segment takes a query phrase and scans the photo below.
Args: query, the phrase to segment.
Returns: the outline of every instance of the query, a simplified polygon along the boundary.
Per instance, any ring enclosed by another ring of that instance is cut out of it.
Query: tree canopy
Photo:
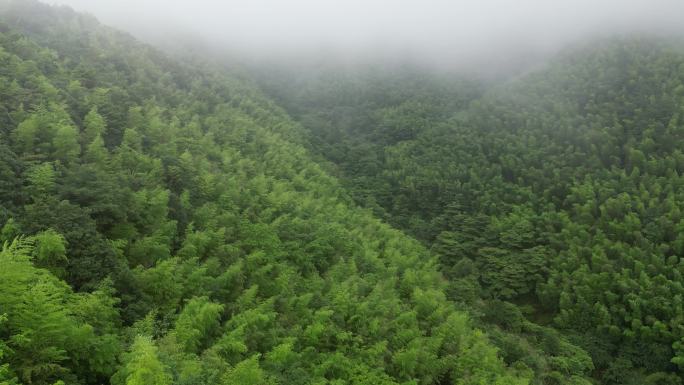
[[[308,133],[249,81],[208,65],[175,60],[70,9],[23,1],[1,3],[0,12],[0,242],[0,384],[439,384],[528,384],[533,372],[522,365],[507,365],[488,335],[474,325],[468,314],[446,298],[446,284],[427,248],[356,205],[335,177],[317,163],[308,148]]]
[[[683,364],[682,323],[682,202],[684,83],[684,43],[653,37],[635,36],[605,40],[572,47],[539,69],[508,81],[474,84],[443,74],[423,79],[420,72],[405,71],[394,74],[353,71],[329,74],[324,67],[318,72],[275,77],[255,72],[264,88],[310,131],[319,155],[339,178],[357,203],[420,240],[438,258],[441,272],[448,278],[448,298],[469,308],[480,326],[487,330],[509,364],[520,362],[533,369],[538,383],[571,383],[578,374],[591,372],[593,381],[604,384],[682,383],[679,374]],[[358,98],[343,98],[344,91],[356,90]],[[563,362],[552,355],[563,352]]]

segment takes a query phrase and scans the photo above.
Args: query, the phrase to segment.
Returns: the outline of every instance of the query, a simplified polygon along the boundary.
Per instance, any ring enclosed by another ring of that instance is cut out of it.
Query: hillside
[[[123,34],[65,8],[53,8],[31,1],[5,1],[0,2],[0,236],[0,384],[129,384],[527,384],[533,372],[523,364],[507,367],[486,334],[473,327],[467,314],[446,298],[446,283],[426,247],[356,207],[339,183],[314,162],[304,145],[307,133],[246,80],[226,75],[207,65],[177,62]],[[580,384],[585,366],[557,373]],[[557,368],[575,356],[558,353]]]
[[[215,57],[174,58],[66,7],[51,7],[32,0],[0,0],[0,385],[23,384],[381,384],[682,385],[684,378],[684,232],[684,41],[651,36],[627,36],[576,44],[542,66],[505,79],[485,80],[408,65],[364,62],[356,67],[337,63],[303,66],[265,62],[252,68],[218,65]]]
[[[449,299],[466,304],[491,335],[509,363],[524,357],[529,367],[544,371],[535,351],[554,351],[534,337],[540,328],[557,330],[592,356],[594,380],[602,384],[679,384],[684,352],[682,261],[682,204],[684,196],[684,43],[659,38],[634,36],[593,42],[568,49],[544,67],[497,85],[464,85],[443,90],[448,81],[422,82],[422,90],[403,80],[397,92],[394,82],[407,74],[392,77],[372,76],[373,82],[353,73],[318,78],[305,76],[299,83],[279,84],[264,76],[260,80],[273,96],[292,95],[294,108],[284,105],[322,143],[320,155],[329,161],[357,201],[421,240],[439,258],[441,270],[449,280]],[[381,91],[372,98],[334,99],[342,88],[354,89],[360,83],[364,92]],[[349,124],[336,116],[345,108],[366,119]],[[336,79],[348,76],[342,87]]]

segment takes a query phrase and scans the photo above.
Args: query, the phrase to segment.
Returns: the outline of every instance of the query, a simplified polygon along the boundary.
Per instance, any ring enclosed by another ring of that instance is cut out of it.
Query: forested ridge
[[[684,379],[684,263],[684,214],[684,41],[649,36],[630,36],[578,44],[526,73],[505,79],[484,80],[407,65],[291,67],[268,62],[245,69],[204,58],[174,58],[68,8],[48,6],[32,0],[0,0],[0,384],[394,384],[677,385]]]
[[[506,365],[486,333],[472,326],[469,316],[446,298],[446,284],[428,250],[420,243],[374,218],[368,210],[357,208],[337,180],[322,170],[305,149],[308,134],[245,79],[230,76],[209,65],[174,61],[123,34],[99,25],[93,18],[25,0],[0,2],[0,266],[0,384],[148,384],[528,384],[533,373],[523,365]]]
[[[284,85],[256,70],[264,89],[282,103],[322,144],[321,156],[331,162],[356,201],[423,242],[440,261],[440,269],[449,280],[448,297],[466,306],[488,332],[508,363],[523,362],[537,373],[535,380],[544,383],[567,383],[549,372],[544,355],[555,347],[537,337],[540,331],[558,330],[578,349],[591,355],[591,380],[603,384],[680,384],[684,350],[682,264],[684,137],[684,42],[655,37],[629,36],[576,45],[536,70],[499,84],[465,83],[445,93],[444,85],[455,80],[450,74],[437,75],[415,88],[410,82],[396,83],[402,76],[418,79],[410,70],[385,78],[368,71],[330,72],[325,68],[291,77]],[[364,96],[349,100],[338,97],[353,90]],[[343,111],[355,111],[347,118]]]

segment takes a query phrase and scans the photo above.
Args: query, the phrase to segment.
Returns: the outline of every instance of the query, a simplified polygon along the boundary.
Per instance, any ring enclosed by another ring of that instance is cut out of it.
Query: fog
[[[93,14],[104,23],[126,30],[143,39],[156,44],[165,44],[192,41],[224,49],[238,55],[260,59],[309,57],[313,54],[325,54],[345,58],[400,55],[429,63],[452,65],[459,63],[486,64],[522,61],[553,51],[569,43],[592,36],[642,32],[664,34],[676,33],[683,29],[684,0],[386,0],[84,0],[53,0],[52,3],[69,5],[76,10]]]

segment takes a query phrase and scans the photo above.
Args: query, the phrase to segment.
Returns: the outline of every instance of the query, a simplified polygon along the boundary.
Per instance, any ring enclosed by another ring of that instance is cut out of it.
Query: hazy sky
[[[627,30],[666,31],[684,28],[684,0],[349,0],[60,0],[47,0],[53,3],[70,5],[76,10],[89,12],[106,24],[122,28],[140,36],[159,37],[174,29],[182,34],[195,35],[209,42],[224,44],[228,47],[263,53],[313,51],[323,48],[341,52],[406,51],[434,57],[455,57],[460,54],[485,55],[505,48],[523,50],[541,50],[558,46],[593,33],[610,34]]]

